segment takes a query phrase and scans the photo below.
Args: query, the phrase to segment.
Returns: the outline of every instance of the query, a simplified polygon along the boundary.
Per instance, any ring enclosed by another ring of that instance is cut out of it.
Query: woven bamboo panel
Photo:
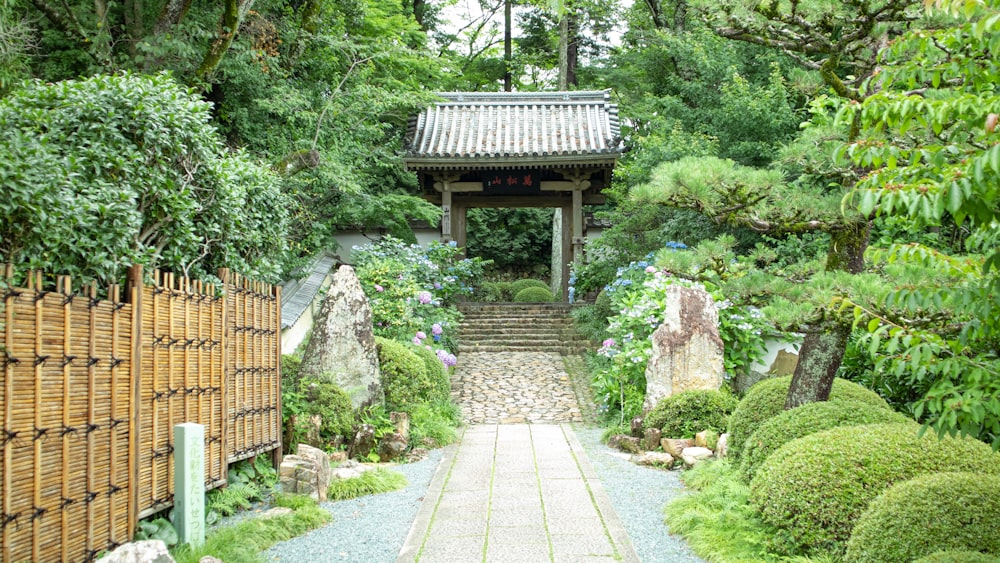
[[[140,385],[139,428],[139,509],[141,518],[173,504],[173,429],[176,424],[194,422],[205,426],[206,488],[214,488],[225,481],[225,453],[223,449],[224,333],[225,297],[216,294],[215,287],[155,271],[153,285],[142,288],[142,375]]]
[[[276,287],[231,275],[226,286],[228,336],[226,393],[227,403],[227,448],[230,463],[276,449],[280,446],[280,375],[279,371],[280,303],[279,291]]]
[[[109,300],[97,300],[93,288],[75,293],[68,278],[60,278],[54,291],[42,291],[41,276],[32,276],[26,287],[0,288],[0,346],[4,377],[0,392],[3,462],[0,468],[0,547],[3,561],[87,561],[129,539],[130,454],[132,313],[130,304],[121,302],[118,287],[109,288]]]

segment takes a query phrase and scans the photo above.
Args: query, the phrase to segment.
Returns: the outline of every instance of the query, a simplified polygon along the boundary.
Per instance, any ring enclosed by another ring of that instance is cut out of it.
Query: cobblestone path
[[[462,408],[464,423],[471,424],[563,423],[584,421],[563,357],[556,353],[538,352],[464,352],[459,355],[457,366],[452,378],[452,395],[455,402]]]

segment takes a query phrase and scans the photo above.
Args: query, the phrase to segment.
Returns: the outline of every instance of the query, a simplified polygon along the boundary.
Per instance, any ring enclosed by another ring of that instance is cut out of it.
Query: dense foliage
[[[554,296],[551,290],[545,287],[528,287],[515,293],[513,299],[514,302],[531,303],[546,303],[554,301]]]
[[[676,438],[693,438],[696,433],[707,430],[720,434],[725,432],[729,416],[738,403],[737,399],[726,390],[688,390],[661,399],[654,408],[647,413],[643,421],[644,427],[661,429],[663,437]]]
[[[736,457],[742,456],[746,442],[761,425],[784,412],[784,402],[792,377],[786,376],[762,380],[751,387],[730,416],[728,429],[730,454]],[[850,381],[835,378],[829,399],[861,402],[877,408],[890,410],[884,400],[876,394]]]
[[[226,149],[210,120],[210,105],[166,75],[144,76],[122,73],[54,83],[31,82],[0,99],[0,178],[5,196],[0,203],[0,262],[13,262],[20,270],[33,269],[71,275],[80,282],[99,281],[103,284],[121,281],[130,263],[166,269],[196,277],[213,277],[217,268],[226,267],[255,278],[276,281],[288,252],[286,234],[290,218],[290,200],[279,189],[277,175],[247,155]]]
[[[801,552],[842,554],[855,524],[871,502],[891,485],[925,474],[949,471],[966,471],[996,474],[1000,471],[1000,455],[978,440],[947,437],[941,440],[929,433],[918,438],[919,425],[909,422],[902,424],[865,425],[841,427],[809,435],[787,443],[771,455],[759,469],[751,485],[750,503],[765,522],[783,531],[774,538],[776,548],[790,555]]]
[[[901,423],[908,420],[905,416],[874,404],[834,398],[828,401],[810,403],[780,413],[757,427],[743,445],[740,451],[739,472],[748,484],[753,478],[762,463],[775,451],[788,442],[813,433],[837,427],[866,424]]]
[[[971,473],[949,472],[918,477],[892,486],[871,503],[855,525],[844,558],[847,563],[907,563],[940,550],[975,550],[1000,556],[1000,537],[996,533],[997,522],[1000,522],[1000,476]]]

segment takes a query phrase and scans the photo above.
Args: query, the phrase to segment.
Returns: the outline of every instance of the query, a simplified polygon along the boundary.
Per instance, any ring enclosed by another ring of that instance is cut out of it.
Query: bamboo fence
[[[221,271],[219,287],[154,271],[151,284],[142,283],[142,267],[132,267],[124,301],[120,286],[110,286],[106,299],[98,299],[95,286],[74,291],[69,277],[58,277],[54,288],[44,289],[42,275],[34,272],[22,288],[0,284],[0,349],[4,377],[0,392],[2,463],[0,467],[0,561],[87,561],[131,539],[139,519],[173,505],[173,426],[182,422],[198,422],[206,427],[206,489],[224,485],[229,463],[270,451],[280,456],[280,289]],[[6,267],[6,279],[11,279],[12,267]]]

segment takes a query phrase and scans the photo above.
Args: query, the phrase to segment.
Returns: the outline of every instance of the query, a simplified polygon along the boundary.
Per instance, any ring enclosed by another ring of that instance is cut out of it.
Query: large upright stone
[[[353,269],[346,265],[340,267],[334,276],[315,323],[313,334],[305,351],[300,369],[300,375],[334,383],[349,395],[355,408],[382,401],[378,355],[372,328],[372,315],[368,300]]]
[[[666,287],[666,312],[663,322],[652,335],[652,353],[645,373],[647,382],[644,410],[651,410],[663,398],[691,389],[717,389],[722,385],[724,372],[723,355],[723,343],[718,334],[718,314],[712,297],[702,289],[685,287],[680,285],[671,285]]]

